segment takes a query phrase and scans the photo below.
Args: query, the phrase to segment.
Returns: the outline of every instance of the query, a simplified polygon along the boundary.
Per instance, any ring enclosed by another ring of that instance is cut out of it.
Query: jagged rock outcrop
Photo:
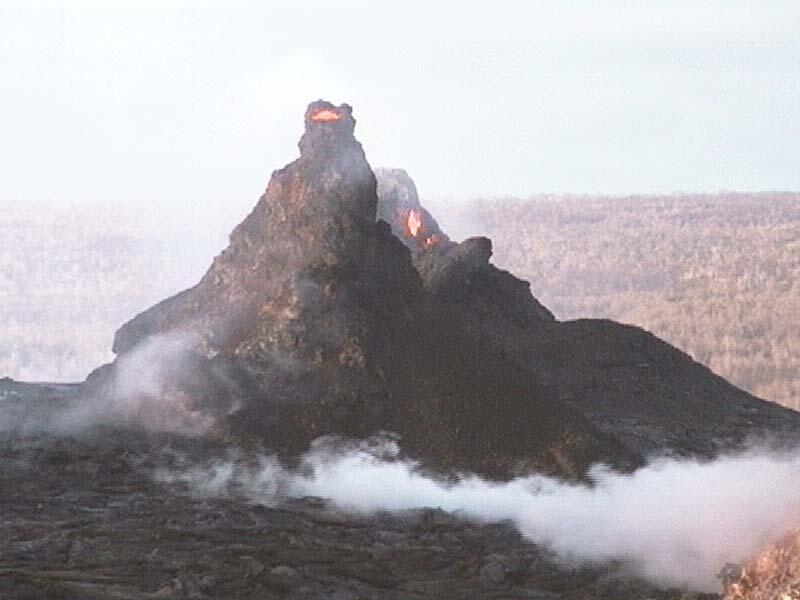
[[[490,264],[491,242],[486,238],[472,238],[457,244],[444,237],[442,243],[429,246],[413,244],[412,258],[427,291],[444,301],[463,331],[532,376],[560,400],[562,406],[577,409],[593,423],[618,440],[640,457],[665,454],[710,457],[758,438],[767,438],[770,443],[797,444],[800,414],[756,398],[730,384],[682,352],[640,328],[600,319],[586,319],[560,323],[531,294],[529,284]],[[429,223],[410,176],[399,170],[377,170],[379,199],[379,214],[404,216],[406,207],[414,207],[422,216],[421,231],[439,229],[437,222]],[[409,233],[400,225],[392,228],[396,235],[407,238]]]
[[[376,180],[353,133],[355,123],[350,108],[321,101],[310,104],[305,116],[306,131],[300,142],[301,158],[275,173],[253,212],[232,233],[229,247],[218,257],[198,285],[147,310],[119,329],[113,346],[121,361],[154,336],[186,336],[188,346],[184,358],[194,366],[180,370],[202,374],[211,398],[195,390],[190,395],[198,405],[223,403],[230,414],[216,433],[232,439],[255,440],[289,456],[304,451],[313,439],[326,434],[361,437],[385,430],[399,433],[404,451],[428,464],[445,469],[469,469],[496,476],[532,469],[576,478],[598,458],[628,469],[640,459],[569,406],[564,406],[533,376],[484,346],[461,327],[446,297],[479,270],[493,272],[486,253],[469,250],[475,244],[452,245],[442,233],[441,268],[415,269],[411,251],[384,221],[377,220]],[[103,381],[114,377],[114,366],[102,377],[91,378],[96,389],[103,390]],[[518,311],[537,303],[528,295]]]
[[[800,528],[788,533],[748,563],[730,574],[731,576],[726,583],[724,600],[800,600]]]
[[[375,173],[377,180],[377,191],[379,199],[377,214],[378,218],[390,224],[393,234],[413,251],[449,241],[449,237],[443,232],[434,218],[420,203],[416,186],[413,180],[405,170],[394,168],[376,168]]]
[[[427,291],[454,308],[461,308],[471,318],[482,320],[490,319],[495,327],[498,319],[510,320],[524,329],[537,326],[541,322],[556,322],[552,313],[535,299],[531,292],[529,283],[491,265],[492,241],[484,237],[474,237],[459,243],[452,242],[433,217],[421,204],[412,178],[403,169],[375,169],[378,185],[378,217],[389,221],[393,233],[411,249],[413,261]],[[418,229],[412,231],[408,224],[410,218],[417,218]]]
[[[351,107],[318,100],[307,108],[299,158],[274,174],[252,213],[231,233],[230,243],[198,284],[138,315],[119,330],[113,343],[118,360],[89,379],[87,390],[106,395],[121,365],[152,339],[179,337],[184,345],[174,376],[160,392],[174,394],[221,419],[215,433],[226,439],[262,444],[289,457],[303,452],[316,437],[331,434],[361,438],[384,430],[398,433],[404,451],[427,465],[444,470],[468,470],[499,477],[528,470],[580,478],[591,463],[604,462],[626,470],[642,464],[649,454],[669,452],[709,455],[755,431],[782,431],[800,423],[796,415],[754,399],[718,378],[680,352],[639,329],[601,321],[561,323],[531,295],[528,284],[490,264],[491,242],[484,237],[453,243],[419,202],[412,179],[401,170],[383,170],[375,177],[355,136]]]

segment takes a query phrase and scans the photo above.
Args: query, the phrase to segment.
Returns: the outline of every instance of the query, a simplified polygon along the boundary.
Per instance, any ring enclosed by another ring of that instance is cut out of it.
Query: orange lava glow
[[[328,122],[337,121],[341,119],[342,115],[332,110],[327,109],[323,109],[316,113],[311,116],[312,121],[324,122]]]
[[[440,240],[439,236],[436,235],[432,235],[427,237],[424,241],[424,245],[426,248],[430,248],[434,247],[439,244],[441,240]]]
[[[415,210],[410,210],[406,222],[406,229],[408,233],[411,237],[417,237],[422,229],[422,217],[419,211]]]

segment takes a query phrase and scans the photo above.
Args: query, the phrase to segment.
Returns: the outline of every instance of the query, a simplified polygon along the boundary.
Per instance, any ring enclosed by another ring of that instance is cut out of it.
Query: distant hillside
[[[681,348],[722,375],[755,394],[797,409],[800,405],[800,356],[796,353],[800,338],[800,194],[776,193],[751,194],[721,193],[709,195],[687,195],[611,197],[579,196],[544,196],[521,200],[509,199],[475,202],[467,212],[474,229],[479,229],[494,240],[495,263],[531,281],[533,294],[561,319],[605,317],[642,326]]]
[[[727,194],[697,196],[599,197],[536,197],[526,200],[480,200],[457,216],[443,206],[433,212],[447,229],[458,236],[458,228],[488,235],[494,240],[495,263],[531,281],[534,294],[560,318],[606,317],[643,326],[683,349],[719,373],[757,395],[797,408],[800,404],[800,361],[794,349],[800,337],[800,194]],[[192,222],[134,207],[71,206],[50,210],[5,204],[0,221],[0,375],[32,380],[77,380],[109,358],[113,333],[120,324],[156,301],[196,282],[244,209],[237,206],[192,211]]]
[[[15,204],[0,205],[3,217],[0,221],[0,375],[26,380],[70,381],[83,379],[93,368],[111,359],[111,345],[115,329],[130,317],[166,295],[195,283],[213,253],[219,249],[218,240],[196,234],[200,230],[190,223],[178,239],[165,222],[165,214],[135,206],[106,206],[84,205],[49,207],[42,205],[26,207]]]

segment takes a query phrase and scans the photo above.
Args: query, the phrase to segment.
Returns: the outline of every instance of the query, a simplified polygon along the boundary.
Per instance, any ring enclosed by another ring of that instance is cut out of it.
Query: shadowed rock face
[[[319,435],[364,436],[385,430],[399,432],[405,452],[442,469],[470,469],[501,477],[516,469],[530,469],[576,477],[599,456],[621,466],[633,466],[638,458],[571,408],[561,405],[531,374],[511,364],[468,334],[447,302],[448,288],[457,294],[465,276],[490,268],[485,250],[474,257],[469,245],[454,245],[438,230],[441,267],[417,271],[409,249],[377,215],[376,180],[353,133],[355,123],[350,108],[319,101],[308,106],[298,160],[275,172],[265,192],[250,215],[232,232],[229,247],[220,254],[198,285],[156,305],[122,326],[113,346],[121,361],[153,335],[184,334],[195,366],[187,371],[211,373],[202,378],[211,394],[189,394],[197,405],[214,404],[215,413],[232,412],[216,432],[231,439],[258,441],[290,456],[302,451]],[[89,379],[96,388],[115,375],[111,372]],[[538,305],[528,293],[524,300]],[[469,266],[463,273],[453,266]],[[419,275],[430,272],[429,282]]]
[[[403,170],[381,170],[375,177],[355,136],[351,107],[318,101],[307,108],[299,158],[274,174],[255,208],[232,233],[229,244],[197,285],[139,314],[119,330],[114,341],[115,365],[98,370],[86,384],[93,393],[109,393],[123,363],[158,336],[178,336],[184,345],[181,363],[159,393],[174,394],[221,419],[215,433],[227,440],[265,445],[287,457],[306,451],[311,441],[325,434],[364,437],[384,430],[398,433],[404,451],[424,464],[441,470],[469,470],[496,477],[532,470],[574,478],[582,476],[590,464],[601,461],[627,470],[641,464],[649,453],[672,452],[707,455],[757,429],[780,429],[788,411],[769,406],[729,386],[676,350],[640,330],[606,322],[560,323],[530,293],[529,284],[491,265],[491,241],[483,237],[453,243],[420,203],[412,180]],[[678,428],[668,411],[678,414]]]
[[[116,335],[113,349],[116,354],[123,354],[152,334],[185,328],[200,339],[207,353],[228,352],[253,358],[274,349],[294,356],[305,353],[293,343],[293,334],[309,310],[336,301],[335,281],[356,278],[364,267],[364,256],[376,251],[375,216],[377,201],[374,178],[360,145],[353,136],[354,121],[349,106],[337,107],[321,101],[310,105],[305,115],[306,130],[300,142],[301,157],[288,166],[274,173],[267,189],[251,213],[231,234],[229,247],[223,251],[197,286],[160,304],[123,326]],[[345,316],[331,315],[328,320],[326,352],[331,353],[347,338],[350,321]],[[314,115],[322,112],[339,115],[339,121],[313,121]],[[282,327],[291,321],[294,327]],[[406,285],[413,285],[413,276]]]
[[[532,296],[529,283],[499,269],[490,263],[493,243],[486,237],[472,237],[459,244],[451,241],[430,213],[421,205],[415,184],[405,170],[381,168],[375,170],[378,183],[378,217],[390,223],[393,232],[412,252],[412,259],[427,291],[450,305],[467,311],[472,319],[509,319],[524,329],[537,328],[542,324],[555,321],[553,314]],[[420,221],[420,228],[416,235],[412,235],[405,223],[412,211],[417,211]]]
[[[477,525],[435,509],[357,516],[340,511],[318,499],[287,500],[272,508],[236,498],[199,497],[185,484],[153,481],[152,472],[164,461],[163,448],[197,457],[217,455],[218,449],[203,442],[130,430],[117,430],[72,438],[0,438],[0,597],[4,600],[187,600],[370,599],[393,600],[485,599],[529,599],[702,600],[679,590],[662,590],[630,576],[622,564],[562,568],[553,553],[525,541],[509,524]],[[39,404],[41,387],[12,385],[21,404]],[[0,395],[12,388],[0,381]]]
[[[426,245],[431,246],[448,242],[449,238],[441,229],[435,219],[420,203],[416,186],[407,172],[401,169],[389,168],[377,168],[375,172],[377,179],[377,191],[380,200],[378,206],[378,218],[390,224],[393,234],[413,251],[424,249]],[[408,226],[410,217],[419,219],[419,230],[411,231]]]
[[[491,240],[479,236],[456,244],[443,234],[442,242],[429,247],[411,243],[412,259],[427,291],[448,306],[452,319],[459,319],[459,327],[484,348],[498,352],[507,362],[530,374],[558,399],[561,406],[575,409],[642,459],[663,454],[710,457],[765,436],[770,443],[797,443],[800,414],[754,397],[723,380],[679,350],[639,328],[596,318],[561,323],[531,295],[529,284],[490,264]],[[400,169],[380,169],[375,172],[378,178],[379,215],[404,215],[407,207],[417,208],[422,216],[422,230],[439,230],[438,222],[428,220],[410,176]],[[407,235],[401,224],[392,229],[399,236]]]
[[[398,432],[405,453],[438,470],[468,470],[500,478],[528,469],[577,479],[598,460],[629,470],[654,452],[709,456],[754,434],[768,433],[789,439],[800,423],[798,414],[753,398],[643,330],[599,319],[560,323],[531,296],[528,284],[490,264],[491,242],[483,237],[452,243],[419,203],[412,180],[402,171],[380,172],[377,182],[355,138],[351,108],[319,101],[308,108],[300,158],[275,173],[253,212],[232,232],[230,244],[196,286],[158,304],[122,326],[115,339],[116,361],[97,370],[82,387],[23,384],[0,378],[0,398],[17,434],[0,439],[0,500],[5,515],[0,525],[0,598],[263,598],[304,597],[456,598],[695,599],[717,597],[657,588],[629,576],[625,564],[564,567],[548,552],[525,542],[507,524],[476,526],[432,510],[357,518],[303,499],[269,509],[232,499],[193,498],[183,486],[154,484],[151,475],[165,457],[164,450],[202,460],[220,455],[216,440],[148,432],[137,427],[95,428],[81,436],[37,437],[20,425],[58,412],[62,405],[86,401],[86,394],[119,394],[121,382],[142,377],[150,383],[126,390],[162,400],[172,395],[217,418],[216,437],[294,456],[325,433],[361,437],[383,430]],[[798,535],[791,534],[765,556],[778,566],[772,572],[755,562],[726,597],[754,600],[796,591]],[[422,233],[441,234],[436,243],[426,245],[394,219],[418,208]]]

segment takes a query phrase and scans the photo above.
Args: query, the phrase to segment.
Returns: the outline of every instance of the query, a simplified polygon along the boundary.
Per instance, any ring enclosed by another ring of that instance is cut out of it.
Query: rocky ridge
[[[274,173],[266,191],[198,284],[136,316],[118,331],[113,347],[118,360],[97,370],[81,387],[40,386],[0,380],[0,408],[23,421],[73,402],[113,400],[127,378],[146,379],[160,368],[159,384],[126,389],[125,402],[177,403],[212,419],[214,426],[201,437],[151,433],[141,427],[96,427],[77,435],[40,434],[19,426],[1,439],[0,593],[9,598],[213,598],[217,597],[460,598],[700,598],[686,591],[660,589],[631,576],[621,564],[569,568],[545,551],[523,541],[510,525],[477,526],[434,510],[359,518],[341,513],[315,498],[269,507],[228,499],[196,498],[185,487],[156,484],[150,476],[167,449],[201,457],[233,447],[277,453],[290,463],[322,435],[361,439],[384,431],[396,434],[404,454],[433,471],[446,474],[468,471],[500,479],[531,471],[581,480],[592,463],[603,462],[630,471],[656,455],[711,457],[757,438],[780,444],[796,443],[800,415],[743,393],[673,347],[640,329],[607,321],[558,322],[533,296],[527,283],[491,265],[492,242],[480,237],[454,243],[421,205],[411,178],[400,170],[372,170],[355,135],[351,107],[318,101],[307,108],[299,159]]]
[[[308,106],[298,160],[275,172],[254,210],[231,234],[230,244],[196,286],[158,304],[122,326],[113,347],[121,360],[151,337],[179,332],[189,337],[183,363],[191,363],[190,377],[170,382],[194,402],[224,416],[216,434],[231,441],[256,440],[287,456],[299,454],[319,435],[362,437],[383,431],[398,433],[405,453],[439,470],[468,470],[497,478],[532,470],[579,479],[589,465],[599,461],[632,470],[654,454],[712,455],[758,434],[789,440],[800,415],[757,399],[733,387],[679,351],[639,329],[606,321],[558,322],[530,293],[529,284],[491,265],[491,240],[476,237],[455,244],[421,205],[412,179],[401,170],[379,170],[377,180],[355,135],[351,108],[318,101]],[[113,375],[114,365],[89,381],[97,387]],[[200,378],[211,395],[190,384]]]

